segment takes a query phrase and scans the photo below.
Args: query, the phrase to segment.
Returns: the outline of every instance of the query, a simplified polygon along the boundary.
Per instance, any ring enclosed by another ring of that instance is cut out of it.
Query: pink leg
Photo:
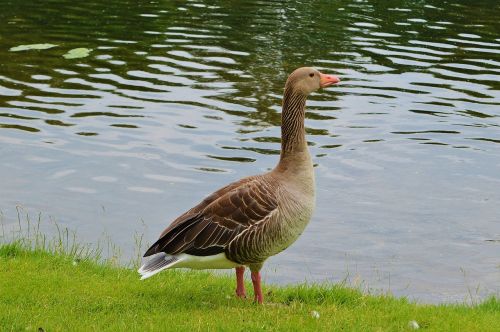
[[[242,298],[246,298],[246,293],[244,283],[244,274],[245,268],[244,266],[240,266],[235,268],[236,272],[237,285],[236,289],[236,293],[237,297]]]
[[[261,286],[261,277],[260,272],[253,272],[252,270],[251,275],[251,277],[254,289],[254,298],[257,303],[262,304],[263,302],[263,296]]]

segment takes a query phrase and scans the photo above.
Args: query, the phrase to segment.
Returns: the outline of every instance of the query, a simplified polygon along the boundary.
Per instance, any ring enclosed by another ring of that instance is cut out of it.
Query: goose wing
[[[251,226],[268,218],[271,213],[277,209],[276,186],[271,185],[264,177],[260,176],[241,180],[223,188],[208,197],[198,205],[179,217],[163,232],[158,241],[149,248],[144,256],[148,256],[162,252],[172,255],[183,253],[199,256],[206,256],[213,255],[223,252],[226,247],[233,239]]]

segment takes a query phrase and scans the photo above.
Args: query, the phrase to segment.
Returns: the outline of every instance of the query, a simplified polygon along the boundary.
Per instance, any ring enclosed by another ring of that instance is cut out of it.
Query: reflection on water
[[[285,253],[271,259],[267,265],[267,282],[288,282],[362,278],[369,287],[428,301],[464,300],[470,289],[479,285],[479,295],[499,292],[500,186],[500,10],[495,1],[397,1],[280,2],[274,1],[104,2],[75,2],[55,0],[46,2],[4,1],[0,4],[2,23],[0,33],[0,205],[5,223],[13,222],[17,203],[49,215],[75,230],[88,242],[104,231],[129,255],[133,250],[131,242],[135,231],[143,232],[150,243],[168,222],[217,187],[240,177],[272,168],[279,152],[280,95],[288,72],[305,64],[340,76],[343,84],[310,97],[306,125],[317,173],[318,207],[312,223],[299,241]],[[51,49],[10,52],[10,47],[42,43],[57,44]],[[86,58],[66,59],[62,56],[75,47],[94,50]]]

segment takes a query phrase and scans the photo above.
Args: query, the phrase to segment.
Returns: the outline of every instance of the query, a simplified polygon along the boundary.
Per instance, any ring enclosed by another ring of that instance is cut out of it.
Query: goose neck
[[[305,113],[306,95],[300,92],[295,91],[292,87],[287,87],[285,90],[283,102],[281,120],[282,120],[281,129],[282,140],[281,145],[281,153],[279,165],[284,166],[293,160],[297,159],[302,160],[305,155],[309,156],[305,134],[304,122],[305,118]]]

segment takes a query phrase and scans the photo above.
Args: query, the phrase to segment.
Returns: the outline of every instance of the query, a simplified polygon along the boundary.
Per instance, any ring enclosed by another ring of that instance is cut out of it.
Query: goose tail
[[[139,268],[138,272],[141,276],[141,280],[146,279],[158,273],[175,265],[180,262],[179,258],[174,256],[168,255],[165,253],[161,252],[154,255],[150,258]]]

